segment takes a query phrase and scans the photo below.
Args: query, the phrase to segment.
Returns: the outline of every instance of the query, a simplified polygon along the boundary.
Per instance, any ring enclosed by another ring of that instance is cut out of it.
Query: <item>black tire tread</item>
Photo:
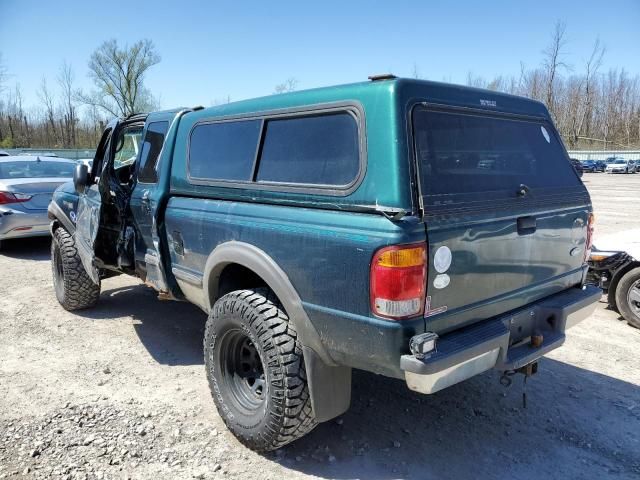
[[[206,324],[205,333],[205,350],[207,340],[214,325],[216,315],[227,309],[248,318],[251,326],[265,349],[276,348],[279,365],[284,374],[282,387],[274,393],[284,400],[284,408],[274,412],[278,420],[268,425],[277,427],[267,429],[258,437],[250,437],[238,429],[222,415],[223,421],[242,443],[257,451],[269,451],[277,449],[307,434],[317,425],[312,409],[301,345],[298,340],[296,331],[276,296],[268,289],[240,290],[229,293],[217,301]],[[207,375],[211,391],[214,391],[211,375]]]
[[[615,293],[615,299],[617,308],[620,314],[622,315],[629,325],[640,329],[640,320],[631,310],[628,304],[626,295],[629,288],[633,282],[635,282],[640,275],[640,267],[635,267],[624,274],[620,279],[616,286]]]
[[[84,309],[95,306],[99,299],[100,291],[100,285],[94,283],[87,273],[78,254],[74,239],[64,228],[60,227],[54,231],[54,239],[52,243],[52,269],[56,270],[53,260],[53,249],[59,248],[63,266],[63,279],[64,285],[63,294],[63,298],[58,298],[59,303],[68,311],[72,311]]]

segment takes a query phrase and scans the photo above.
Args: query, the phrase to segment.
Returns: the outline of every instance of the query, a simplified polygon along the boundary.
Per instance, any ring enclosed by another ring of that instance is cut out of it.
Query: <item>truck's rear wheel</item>
[[[267,451],[276,449],[301,437],[317,426],[312,410],[301,347],[295,330],[274,295],[266,289],[234,291],[222,297],[215,303],[206,325],[204,343],[204,351],[207,376],[213,397],[220,415],[229,429],[244,444],[255,451]]]
[[[628,323],[636,328],[640,328],[640,267],[637,267],[624,274],[616,286],[615,297],[617,308]]]
[[[86,272],[77,251],[74,239],[67,231],[60,227],[55,230],[51,247],[51,258],[54,287],[57,299],[66,310],[72,311],[92,307],[97,303],[100,293],[100,285],[93,282]]]

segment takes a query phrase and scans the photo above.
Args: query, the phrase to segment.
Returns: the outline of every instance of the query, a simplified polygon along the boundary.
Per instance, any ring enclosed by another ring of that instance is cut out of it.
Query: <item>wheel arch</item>
[[[301,299],[284,271],[266,252],[248,243],[236,241],[230,241],[217,246],[210,254],[205,265],[203,277],[203,282],[205,309],[209,312],[215,302],[225,293],[221,288],[221,278],[226,268],[238,265],[252,272],[263,281],[265,285],[272,290],[283,306],[295,328],[302,344],[316,351],[326,363],[335,365],[322,343],[320,337],[303,308]]]
[[[50,233],[53,234],[57,228],[61,226],[65,228],[66,231],[73,235],[75,231],[75,226],[71,220],[67,216],[61,207],[53,200],[48,207],[48,217],[51,221],[50,226]]]
[[[314,414],[318,422],[327,421],[345,412],[349,408],[351,392],[351,368],[337,365],[325,348],[317,331],[304,310],[301,299],[284,271],[267,253],[253,245],[237,241],[231,241],[218,245],[209,255],[205,264],[202,281],[205,309],[208,313],[217,299],[221,296],[221,279],[225,270],[229,267],[237,265],[250,271],[263,281],[265,286],[272,290],[284,308],[298,335],[303,349],[305,366]]]

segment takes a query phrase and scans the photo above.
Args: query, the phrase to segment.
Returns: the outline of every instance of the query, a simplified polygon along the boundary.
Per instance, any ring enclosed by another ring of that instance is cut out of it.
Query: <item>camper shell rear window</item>
[[[546,120],[496,114],[492,112],[480,113],[443,109],[436,109],[420,105],[412,110],[413,132],[422,193],[426,206],[454,201],[453,197],[466,195],[483,196],[487,199],[501,199],[516,196],[522,184],[533,191],[538,188],[578,186],[580,182],[552,125]]]

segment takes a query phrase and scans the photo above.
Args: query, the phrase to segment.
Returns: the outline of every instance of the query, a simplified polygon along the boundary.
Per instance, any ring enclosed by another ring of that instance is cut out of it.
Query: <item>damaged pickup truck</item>
[[[495,92],[384,75],[363,83],[284,94],[208,108],[184,109],[136,115],[112,122],[103,134],[91,170],[79,164],[72,184],[59,188],[49,208],[53,234],[52,265],[56,296],[68,311],[95,306],[102,279],[123,273],[138,277],[165,298],[193,302],[208,315],[204,340],[206,372],[213,398],[226,425],[243,443],[259,452],[279,448],[349,409],[353,367],[404,380],[409,388],[428,395],[490,369],[531,374],[539,358],[564,343],[566,330],[591,315],[602,292],[595,286],[584,286],[594,218],[589,195],[575,172],[547,110],[539,102]]]

